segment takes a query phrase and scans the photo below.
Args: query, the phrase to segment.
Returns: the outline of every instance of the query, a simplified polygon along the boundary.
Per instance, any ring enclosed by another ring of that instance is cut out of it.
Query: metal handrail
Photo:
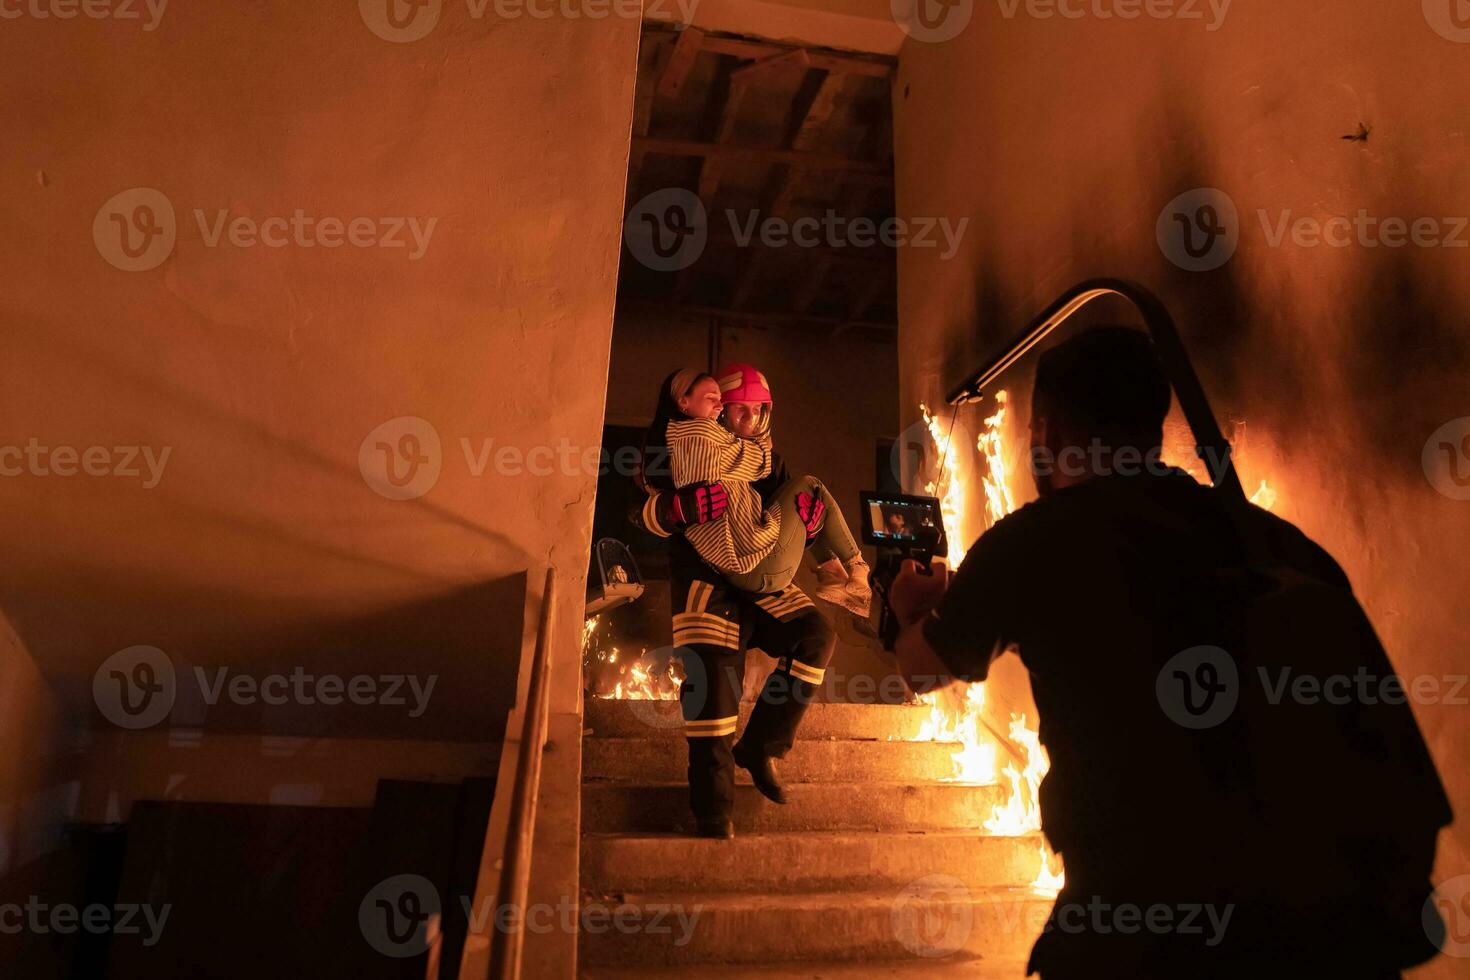
[[[1233,512],[1247,500],[1234,464],[1231,445],[1222,432],[1168,310],[1153,292],[1142,286],[1125,280],[1100,278],[1087,280],[1069,289],[1032,322],[1004,351],[953,389],[947,397],[948,404],[957,405],[978,401],[996,380],[1052,332],[1088,304],[1105,296],[1118,296],[1131,302],[1139,311],[1152,338],[1196,442],[1196,451],[1216,488],[1222,491]]]
[[[509,906],[522,912],[526,909],[529,892],[531,861],[541,771],[549,720],[549,654],[551,643],[555,568],[547,567],[537,637],[521,725],[521,736],[506,833],[506,847],[496,893],[499,907]],[[489,977],[493,980],[514,980],[520,976],[524,939],[525,914],[512,915],[508,929],[494,929],[491,940]]]

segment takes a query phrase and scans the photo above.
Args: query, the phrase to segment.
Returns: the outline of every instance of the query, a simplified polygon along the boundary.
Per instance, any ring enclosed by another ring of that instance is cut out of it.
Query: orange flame
[[[616,645],[603,648],[597,639],[599,616],[587,618],[583,628],[583,658],[592,695],[599,698],[635,700],[677,700],[684,675],[682,663],[677,657],[670,657],[665,668],[660,669],[645,647],[633,658],[624,657]],[[607,687],[608,681],[613,678],[611,689]]]
[[[963,696],[956,695],[953,688],[921,697],[921,702],[932,706],[931,717],[922,728],[921,738],[960,742],[961,748],[954,753],[954,781],[983,784],[996,784],[996,741],[981,721],[985,702],[983,683],[965,687]],[[988,833],[1011,837],[1040,832],[1039,785],[1051,765],[1035,730],[1027,727],[1025,715],[1011,715],[1009,737],[1025,764],[1008,763],[1002,771],[1008,791],[1004,803],[998,804],[983,825]],[[949,563],[955,569],[962,562],[970,535],[966,522],[966,494],[956,448],[938,420],[923,405],[919,406],[937,453],[942,474],[924,485],[928,495],[939,497],[944,521],[949,537]],[[1016,496],[1011,485],[1012,474],[1006,461],[1004,429],[1008,413],[1008,392],[996,392],[997,410],[984,420],[984,428],[975,445],[985,464],[982,486],[984,490],[987,528],[1016,509]],[[1030,887],[1040,894],[1057,894],[1066,879],[1059,860],[1042,841],[1039,845],[1039,870]]]
[[[953,686],[922,696],[920,701],[933,707],[930,716],[921,727],[917,740],[959,743],[960,747],[952,755],[954,770],[951,781],[991,786],[997,782],[995,741],[982,737],[980,720],[985,700],[984,684],[973,684],[964,689]],[[940,704],[941,697],[948,703]]]
[[[920,409],[939,460],[938,469],[933,481],[925,482],[925,493],[940,500],[942,518],[948,541],[947,559],[951,568],[956,568],[963,559],[966,549],[965,542],[969,540],[967,532],[965,492],[958,465],[958,449],[939,418],[930,414],[926,406],[921,403]]]

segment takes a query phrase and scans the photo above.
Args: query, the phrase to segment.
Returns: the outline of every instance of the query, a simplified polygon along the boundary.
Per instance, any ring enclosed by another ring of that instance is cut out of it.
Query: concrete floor
[[[1025,960],[964,959],[957,957],[929,960],[916,958],[907,962],[874,962],[787,964],[779,966],[762,965],[706,966],[655,969],[641,968],[583,968],[578,975],[585,980],[638,980],[697,976],[714,980],[863,980],[870,978],[952,977],[970,980],[1024,980]]]

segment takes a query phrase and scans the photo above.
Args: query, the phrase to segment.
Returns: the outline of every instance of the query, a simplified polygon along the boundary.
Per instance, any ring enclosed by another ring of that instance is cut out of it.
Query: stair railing
[[[549,659],[551,643],[555,569],[548,566],[542,596],[538,631],[522,718],[518,757],[513,784],[505,847],[497,890],[497,906],[518,910],[504,929],[492,927],[489,978],[493,980],[515,980],[520,976],[525,934],[524,929],[530,882],[532,852],[542,765],[548,729],[549,709]]]
[[[998,378],[1051,333],[1092,301],[1107,296],[1118,296],[1130,302],[1138,310],[1155,345],[1179,404],[1196,440],[1196,451],[1216,488],[1224,491],[1227,502],[1245,501],[1244,491],[1233,463],[1231,447],[1220,428],[1172,318],[1162,301],[1146,287],[1128,281],[1102,278],[1083,281],[1062,294],[998,355],[951,391],[946,400],[953,405],[977,402]]]

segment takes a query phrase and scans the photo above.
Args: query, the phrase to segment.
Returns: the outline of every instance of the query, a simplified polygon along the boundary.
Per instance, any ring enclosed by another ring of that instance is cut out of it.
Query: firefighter
[[[684,662],[686,678],[680,692],[688,745],[690,801],[699,836],[733,838],[734,766],[746,768],[759,792],[777,804],[788,801],[774,763],[792,747],[803,713],[821,684],[836,643],[835,631],[810,598],[794,583],[774,593],[758,594],[737,590],[702,559],[680,531],[690,525],[717,519],[723,512],[725,492],[719,483],[674,489],[666,466],[659,466],[657,446],[645,445],[644,484],[649,496],[631,516],[642,527],[669,540],[673,642]],[[752,412],[729,407],[756,389],[732,384],[721,396],[726,409],[720,418],[738,435],[756,439],[770,432],[770,394],[760,377],[765,407]],[[753,645],[778,658],[738,742],[735,738],[744,679],[745,651]],[[821,531],[825,515],[819,501],[807,500],[798,507],[809,542]],[[752,486],[767,500],[790,477],[779,457],[772,460],[772,474]],[[676,401],[675,387],[685,396],[703,376],[683,371],[667,380],[663,391]],[[733,365],[719,372],[722,379],[748,372],[753,383],[760,374],[747,365]],[[731,416],[754,416],[754,427],[732,423]]]

